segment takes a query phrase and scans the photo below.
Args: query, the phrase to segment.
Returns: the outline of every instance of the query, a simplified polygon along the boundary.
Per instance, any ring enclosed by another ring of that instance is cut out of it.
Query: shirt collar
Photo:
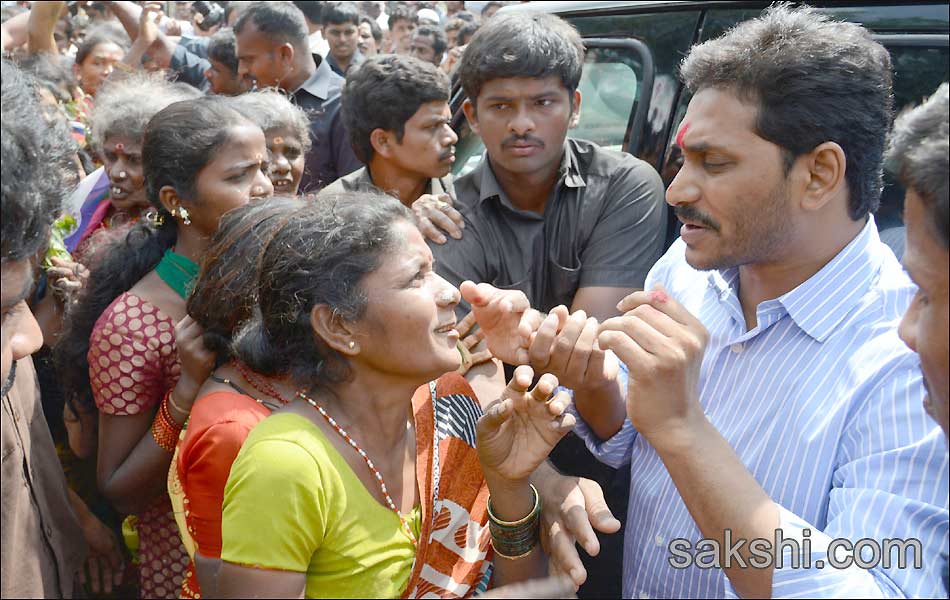
[[[318,54],[312,54],[316,68],[309,78],[300,85],[293,93],[295,94],[301,90],[305,91],[322,100],[326,100],[329,95],[329,86],[333,72],[328,63]]]
[[[886,248],[881,242],[873,216],[869,216],[867,223],[856,237],[828,263],[815,274],[797,287],[776,299],[761,303],[759,310],[774,304],[779,304],[803,331],[818,342],[823,342],[834,332],[878,277],[885,255]],[[710,285],[719,291],[720,300],[725,300],[730,293],[735,294],[738,287],[739,272],[737,267],[713,272],[709,274]]]
[[[558,171],[559,183],[572,188],[586,187],[586,182],[579,168],[578,160],[574,149],[569,139],[565,139],[561,161]],[[507,199],[507,195],[501,187],[493,173],[487,151],[473,173],[473,177],[479,180],[480,202],[495,196]]]

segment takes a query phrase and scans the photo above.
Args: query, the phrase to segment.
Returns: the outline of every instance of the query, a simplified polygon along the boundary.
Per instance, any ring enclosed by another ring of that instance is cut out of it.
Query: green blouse
[[[373,497],[319,428],[301,415],[282,413],[265,418],[249,435],[231,469],[224,496],[222,524],[222,560],[248,566],[306,573],[305,595],[310,598],[341,597],[399,598],[408,582],[415,556],[415,548],[396,514]],[[418,539],[420,527],[419,507],[406,517]]]

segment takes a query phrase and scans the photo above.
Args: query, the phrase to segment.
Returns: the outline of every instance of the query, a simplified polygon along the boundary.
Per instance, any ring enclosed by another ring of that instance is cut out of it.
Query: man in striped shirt
[[[779,6],[692,50],[681,68],[686,85],[694,94],[677,138],[685,163],[666,193],[684,225],[681,237],[651,271],[644,288],[617,305],[625,314],[595,326],[583,316],[555,310],[544,320],[526,309],[524,300],[486,286],[462,286],[495,353],[507,362],[519,354],[574,388],[579,432],[599,460],[616,467],[629,464],[632,481],[625,536],[623,586],[625,597],[843,596],[878,597],[931,596],[943,592],[939,568],[930,560],[948,546],[948,462],[943,437],[923,410],[924,389],[916,356],[897,337],[897,324],[916,291],[891,252],[880,240],[871,214],[880,200],[882,154],[891,112],[891,73],[888,52],[856,25],[832,21],[812,10]],[[909,565],[876,563],[871,545],[897,538],[910,541]],[[838,537],[853,544],[868,539],[850,568],[831,568]],[[519,321],[538,333],[532,339],[510,334]],[[754,552],[753,539],[773,543]]]
[[[918,291],[903,318],[899,330],[902,340],[920,356],[927,394],[925,405],[927,411],[943,430],[946,437],[950,434],[950,347],[950,212],[950,86],[946,82],[921,106],[902,115],[896,122],[888,151],[889,166],[906,188],[905,217],[907,240],[904,264],[908,273],[918,286]],[[950,592],[946,547],[944,546],[943,567],[944,588]]]

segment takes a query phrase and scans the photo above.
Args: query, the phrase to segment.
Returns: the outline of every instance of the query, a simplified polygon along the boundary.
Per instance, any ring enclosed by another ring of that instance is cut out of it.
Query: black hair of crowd
[[[369,163],[374,153],[370,138],[372,131],[378,129],[395,132],[397,141],[401,142],[405,129],[405,123],[426,103],[440,100],[447,101],[449,96],[449,82],[447,76],[433,64],[408,56],[388,54],[373,57],[360,64],[355,71],[348,74],[342,93],[342,116],[355,154],[363,163]]]
[[[367,16],[361,16],[359,23],[361,25],[365,23],[369,26],[371,35],[378,47],[383,42],[383,33],[377,21]]]
[[[58,102],[67,103],[72,100],[73,90],[76,84],[74,77],[60,56],[50,53],[42,52],[29,55],[19,62],[19,67],[33,78],[36,83],[50,92]]]
[[[579,84],[582,72],[584,57],[584,47],[580,36],[574,27],[556,15],[516,12],[508,15],[496,15],[482,25],[469,42],[458,67],[458,76],[466,94],[475,106],[483,85],[492,80],[511,77],[523,77],[542,78],[550,76],[558,76],[572,97]],[[458,36],[462,37],[461,29]]]
[[[237,76],[239,66],[237,56],[236,38],[233,31],[228,28],[224,28],[215,33],[209,40],[207,52],[209,59],[213,60],[227,67],[231,73],[232,77]]]
[[[352,24],[358,27],[360,20],[360,12],[357,6],[354,2],[345,1],[341,2],[327,2],[322,11],[321,22],[323,26],[334,25]]]
[[[930,214],[930,226],[935,238],[950,249],[950,86],[944,82],[932,95],[918,106],[904,111],[895,121],[886,157],[887,166],[905,187],[914,191]]]
[[[248,23],[253,23],[257,31],[273,42],[281,44],[289,43],[299,51],[309,51],[308,37],[309,32],[304,14],[292,2],[282,1],[274,2],[255,2],[250,5],[242,12],[234,26],[234,34],[239,35]]]
[[[187,313],[204,329],[203,340],[206,348],[216,353],[216,362],[219,366],[229,360],[231,342],[238,328],[250,318],[257,303],[257,279],[261,253],[276,229],[283,221],[283,217],[302,205],[301,200],[291,197],[270,197],[252,201],[245,206],[233,209],[223,216],[201,262],[199,275],[187,302]]]
[[[259,307],[254,316],[236,336],[232,349],[234,354],[254,370],[265,375],[290,375],[296,385],[325,390],[348,379],[350,372],[347,360],[324,343],[313,331],[310,317],[313,306],[326,305],[340,318],[351,321],[359,319],[366,311],[367,297],[360,285],[364,277],[378,268],[387,252],[401,242],[393,232],[393,225],[400,220],[411,222],[411,213],[395,198],[376,192],[365,191],[322,196],[286,216],[262,252],[257,294]]]
[[[234,126],[249,122],[229,105],[229,99],[216,96],[206,96],[171,104],[153,116],[146,129],[142,150],[146,194],[159,218],[142,217],[125,236],[98,249],[86,288],[67,312],[63,332],[54,350],[54,362],[66,395],[66,401],[76,410],[77,405],[92,406],[87,357],[89,340],[96,321],[114,299],[131,288],[157,265],[166,250],[174,246],[177,239],[177,222],[160,204],[159,191],[163,186],[172,186],[183,198],[195,198],[196,177],[230,138]]]
[[[322,23],[322,19],[323,7],[326,2],[313,0],[294,0],[292,3],[298,8],[299,8],[309,22],[316,24]]]
[[[470,22],[466,22],[458,29],[458,33],[456,35],[456,46],[466,45],[480,28],[480,24],[474,20]]]
[[[390,30],[394,29],[395,25],[401,20],[407,20],[413,24],[418,24],[418,17],[415,10],[410,6],[403,4],[396,4],[391,7],[388,17],[388,25]]]
[[[425,24],[420,26],[414,31],[414,36],[431,37],[434,53],[437,58],[444,54],[447,48],[447,39],[445,33],[440,27]]]
[[[741,23],[722,36],[693,47],[680,67],[681,79],[693,94],[710,87],[733,90],[740,99],[757,105],[756,128],[758,135],[784,149],[786,174],[797,157],[830,140],[840,145],[846,157],[846,178],[850,192],[849,215],[857,221],[879,208],[882,185],[883,152],[893,113],[891,62],[887,50],[872,39],[870,32],[856,24],[837,21],[807,6],[794,8],[784,3],[771,6],[759,17]]]
[[[64,175],[72,162],[75,146],[64,130],[48,126],[40,112],[35,90],[29,78],[13,63],[3,59],[0,74],[2,93],[2,159],[0,163],[0,187],[2,191],[2,239],[0,243],[0,260],[6,262],[32,258],[48,245],[50,225],[60,214],[63,199],[69,191]]]

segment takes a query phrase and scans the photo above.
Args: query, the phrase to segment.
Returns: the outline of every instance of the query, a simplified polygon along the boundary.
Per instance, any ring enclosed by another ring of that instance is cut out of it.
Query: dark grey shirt
[[[378,188],[371,178],[368,167],[363,167],[338,179],[334,183],[324,188],[323,192],[334,193],[357,191],[366,189],[377,190],[398,197],[394,192]],[[447,194],[454,199],[454,193],[451,174],[441,178],[430,179],[424,193],[436,195]]]
[[[342,176],[350,173],[363,165],[354,155],[347,133],[343,124],[340,109],[343,78],[333,72],[327,62],[318,55],[314,54],[313,59],[317,67],[313,75],[291,94],[295,103],[307,113],[310,123],[310,131],[312,145],[305,158],[305,168],[300,187],[300,192],[315,192]]]
[[[495,179],[487,154],[475,169],[455,182],[457,204],[465,220],[462,240],[449,239],[444,245],[430,243],[438,273],[456,286],[466,279],[489,283],[501,289],[518,289],[525,292],[534,308],[545,312],[560,304],[570,307],[577,290],[584,287],[603,287],[642,288],[647,274],[664,250],[667,210],[661,178],[650,165],[629,154],[605,149],[587,141],[567,139],[558,180],[542,214],[516,208]],[[469,306],[460,304],[459,314],[467,313]]]

